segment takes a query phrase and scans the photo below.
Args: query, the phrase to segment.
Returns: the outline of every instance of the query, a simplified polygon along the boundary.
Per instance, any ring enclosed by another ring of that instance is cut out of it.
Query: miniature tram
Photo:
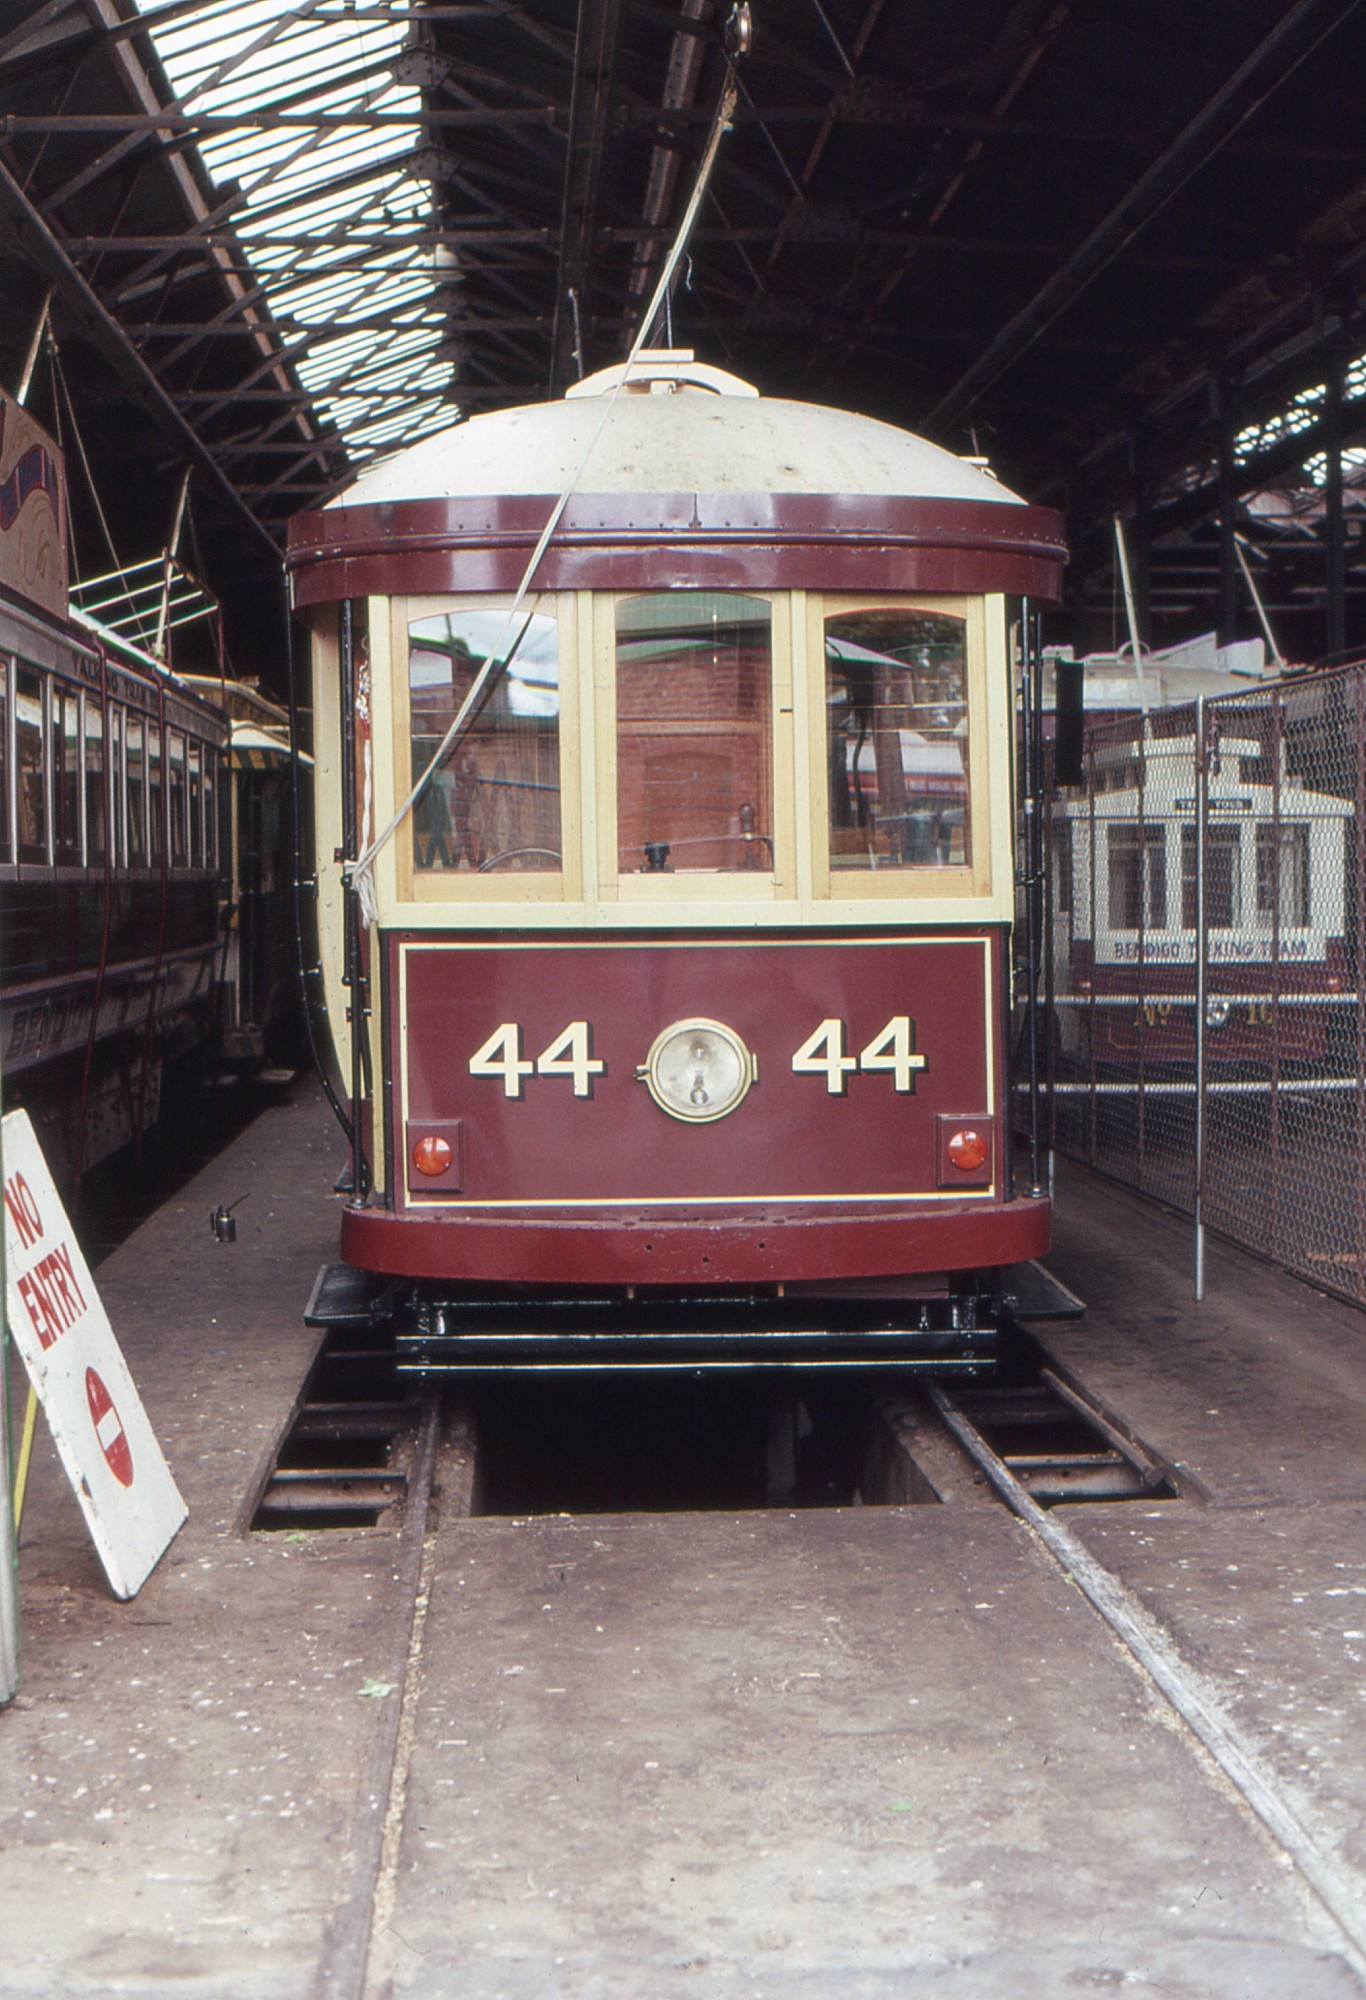
[[[212,1036],[219,954],[218,809],[229,730],[221,713],[151,659],[73,614],[68,603],[64,483],[60,453],[17,403],[0,394],[0,970],[0,1047],[6,1106],[28,1109],[55,1175],[67,1184],[156,1123],[168,1066]]]
[[[322,988],[354,1148],[338,1263],[323,1269],[308,1314],[318,1324],[390,1320],[405,1363],[425,1369],[582,1358],[614,1361],[852,1359],[973,1368],[990,1358],[1006,1270],[1048,1247],[1049,1202],[1012,1184],[1007,1061],[1014,871],[1011,602],[1055,597],[1064,553],[1058,516],[1022,502],[981,468],[879,421],[772,398],[685,353],[652,352],[576,384],[560,402],[477,417],[399,453],[291,528],[293,602],[312,632]]]

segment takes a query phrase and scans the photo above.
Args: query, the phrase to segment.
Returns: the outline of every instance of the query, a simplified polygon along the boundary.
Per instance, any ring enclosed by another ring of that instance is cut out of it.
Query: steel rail
[[[945,1426],[1015,1514],[1028,1527],[1067,1580],[1075,1584],[1293,1863],[1347,1941],[1346,1961],[1359,1978],[1366,1978],[1366,1907],[1333,1858],[1324,1851],[1287,1800],[1278,1781],[1242,1733],[1224,1713],[1221,1702],[1203,1676],[1186,1661],[1165,1629],[1113,1573],[1097,1560],[1079,1538],[1038,1505],[939,1384],[929,1384],[928,1395]]]
[[[392,1690],[378,1704],[381,1719],[364,1764],[359,1791],[358,1825],[351,1849],[350,1879],[341,1894],[329,1924],[311,2000],[363,2000],[377,1902],[397,1805],[400,1812],[407,1761],[400,1754],[404,1726],[411,1728],[417,1692],[415,1668],[420,1653],[434,1549],[429,1526],[440,1432],[440,1402],[434,1395],[426,1400],[409,1489],[395,1580],[398,1604],[407,1608],[396,1620],[382,1682]]]

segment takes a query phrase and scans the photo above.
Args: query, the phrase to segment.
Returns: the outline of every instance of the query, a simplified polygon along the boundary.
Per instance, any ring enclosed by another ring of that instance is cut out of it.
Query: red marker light
[[[448,1171],[452,1163],[452,1148],[446,1140],[438,1136],[428,1135],[418,1140],[412,1150],[413,1164],[420,1173],[430,1177],[439,1177]]]
[[[973,1128],[963,1128],[952,1135],[947,1146],[947,1154],[952,1165],[960,1171],[969,1172],[979,1169],[988,1158],[988,1145],[985,1137]]]

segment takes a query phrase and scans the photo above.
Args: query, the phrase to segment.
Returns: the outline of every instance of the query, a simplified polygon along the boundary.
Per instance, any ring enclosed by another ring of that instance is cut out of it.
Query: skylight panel
[[[304,342],[295,366],[322,419],[337,425],[355,462],[408,433],[419,437],[453,420],[450,363],[441,357],[444,288],[451,278],[449,259],[437,266],[432,191],[415,166],[422,139],[419,90],[394,76],[394,63],[408,44],[414,16],[403,0],[381,15],[373,6],[360,13],[346,0],[212,0],[208,6],[153,30],[159,55],[184,110],[246,121],[235,130],[203,134],[198,149],[218,184],[239,184],[245,198],[232,223],[290,343]],[[317,126],[269,124],[270,114],[319,119]]]

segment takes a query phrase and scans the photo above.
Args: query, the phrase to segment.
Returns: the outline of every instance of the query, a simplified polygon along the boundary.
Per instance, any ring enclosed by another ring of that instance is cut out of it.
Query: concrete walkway
[[[26,1681],[0,1725],[0,1995],[212,2000],[588,1996],[588,2000],[925,1995],[977,2000],[1120,1991],[1275,2000],[1361,1993],[1338,1932],[1079,1597],[1018,1524],[960,1470],[942,1506],[795,1513],[470,1520],[460,1509],[461,1467],[449,1446],[430,1526],[420,1655],[401,1719],[412,1548],[386,1530],[247,1536],[245,1518],[314,1353],[300,1308],[335,1237],[336,1130],[309,1091],[262,1120],[101,1268],[103,1293],[192,1515],[137,1601],[111,1600],[50,1449],[39,1454],[21,1552]],[[1061,1187],[1058,1274],[1093,1303],[1087,1321],[1047,1332],[1060,1362],[1206,1489],[1209,1501],[1066,1509],[1068,1519],[1168,1625],[1275,1767],[1315,1836],[1364,1889],[1366,1577],[1366,1323],[1234,1255],[1211,1257],[1211,1303],[1190,1308],[1184,1230],[1080,1177]],[[251,1187],[235,1246],[210,1240],[208,1210]],[[390,1836],[365,1979],[370,1890],[386,1813]],[[403,1749],[391,1795],[387,1752],[396,1731]]]

